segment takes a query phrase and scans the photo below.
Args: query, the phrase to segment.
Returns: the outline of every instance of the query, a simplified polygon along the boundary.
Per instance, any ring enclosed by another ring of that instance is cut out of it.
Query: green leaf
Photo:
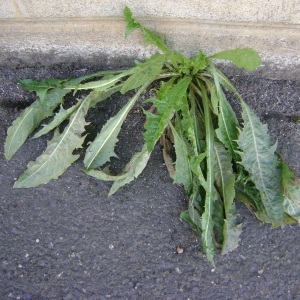
[[[155,144],[162,134],[164,130],[173,116],[176,110],[178,110],[181,108],[182,102],[183,97],[186,97],[186,91],[191,81],[191,77],[185,77],[179,80],[172,88],[167,89],[163,92],[159,92],[160,99],[150,99],[157,108],[157,115],[151,113],[146,111],[145,112],[147,119],[145,126],[146,132],[144,133],[144,137],[146,141],[148,150],[150,153],[154,148]]]
[[[58,126],[65,120],[70,117],[73,113],[80,105],[82,101],[77,101],[79,102],[75,105],[66,110],[64,109],[62,105],[61,106],[59,111],[54,117],[52,121],[47,124],[43,126],[43,128],[36,133],[33,137],[33,138],[37,138],[41,136],[46,134],[57,127]]]
[[[223,91],[220,91],[219,106],[218,125],[218,129],[216,129],[216,134],[218,138],[226,147],[230,155],[232,155],[236,160],[237,156],[235,150],[237,149],[237,145],[236,141],[238,137],[238,129],[239,125],[235,114],[231,106],[226,99]]]
[[[63,88],[73,89],[77,90],[79,84],[83,82],[84,81],[88,81],[93,79],[97,77],[107,76],[115,76],[118,74],[123,73],[128,71],[120,70],[104,70],[106,71],[101,71],[94,73],[86,75],[76,78],[71,78],[63,82]]]
[[[81,90],[91,90],[89,89],[97,90],[98,92],[107,90],[108,89],[113,86],[122,79],[122,78],[132,74],[134,72],[134,68],[132,68],[119,74],[111,75],[104,76],[104,77],[96,81],[91,81],[86,83],[80,84],[77,83],[79,82],[72,83],[72,81],[69,82],[64,85],[64,89],[69,90],[74,90],[72,89]]]
[[[136,153],[131,159],[129,163],[125,166],[123,173],[121,176],[126,174],[127,175],[114,182],[109,192],[109,196],[115,193],[118,189],[126,184],[127,184],[139,176],[142,172],[146,166],[150,157],[151,153],[150,151],[149,153],[145,144],[142,149],[141,152]]]
[[[192,179],[192,192],[189,198],[189,202],[188,211],[190,220],[191,220],[196,228],[201,235],[202,231],[201,226],[202,226],[201,215],[203,214],[204,208],[204,200],[201,195],[200,192],[201,186],[199,181],[198,178],[194,177]]]
[[[17,119],[13,123],[8,129],[7,134],[6,140],[4,146],[6,159],[11,159],[16,152],[23,144],[35,128],[39,125],[42,120],[51,115],[52,111],[49,112],[39,101],[36,101],[23,111]]]
[[[85,116],[89,107],[91,96],[87,96],[78,109],[71,115],[69,124],[60,135],[57,129],[52,140],[48,142],[47,149],[38,157],[36,161],[29,163],[26,172],[21,175],[14,184],[14,188],[25,188],[34,187],[39,185],[48,183],[51,179],[56,179],[75,161],[79,158],[79,155],[74,155],[72,154],[74,150],[81,147],[85,137],[80,136],[85,131],[85,127],[88,123],[85,122]]]
[[[211,98],[212,105],[214,113],[218,116],[218,127],[215,131],[218,138],[225,146],[231,156],[235,159],[237,159],[237,152],[236,154],[237,145],[236,141],[238,137],[238,128],[239,126],[237,118],[231,106],[228,102],[224,93],[220,85],[219,79],[219,75],[216,68],[211,64],[209,70],[213,77],[215,85],[209,86]]]
[[[127,25],[125,34],[125,38],[127,38],[130,33],[136,29],[139,28],[141,29],[144,36],[145,41],[147,45],[152,44],[165,53],[167,53],[168,49],[164,42],[162,37],[156,34],[152,31],[145,27],[134,18],[133,19],[132,13],[128,7],[126,6],[123,12]]]
[[[200,154],[196,157],[197,156],[192,156],[190,159],[190,167],[194,175],[196,175],[196,176],[199,181],[199,182],[204,189],[207,190],[207,183],[204,177],[200,164],[206,157],[206,152]]]
[[[125,34],[125,38],[127,38],[130,34],[132,32],[136,29],[141,27],[141,24],[134,19],[131,11],[126,5],[123,11],[123,14],[125,18],[126,24],[127,24]]]
[[[223,231],[223,236],[224,238],[222,248],[222,253],[224,254],[229,252],[234,249],[238,246],[239,238],[241,231],[241,227],[237,225],[236,218],[236,210],[234,202],[235,194],[235,177],[233,173],[231,161],[232,159],[226,150],[224,146],[220,143],[214,142],[215,158],[215,183],[220,195],[223,200],[225,216]]]
[[[213,218],[213,212],[214,202],[216,197],[214,187],[214,161],[215,157],[214,150],[214,132],[210,112],[209,106],[209,102],[206,91],[204,85],[200,83],[200,87],[201,91],[204,110],[205,126],[206,156],[206,175],[206,191],[204,212],[202,215],[202,244],[208,260],[214,267],[214,254],[213,231],[214,226],[212,216]]]
[[[17,81],[23,86],[23,88],[29,91],[35,91],[40,98],[22,112],[20,116],[16,119],[8,130],[5,146],[5,155],[7,159],[10,159],[23,144],[29,136],[42,120],[53,115],[53,110],[62,102],[65,95],[70,92],[68,90],[60,89],[64,80],[50,79],[42,81],[38,81],[30,79],[26,79]],[[53,88],[55,87],[59,87],[59,89]]]
[[[40,81],[33,79],[24,79],[16,81],[20,84],[21,84],[24,89],[30,92],[36,92],[39,98],[43,101],[44,97],[49,89],[62,89],[63,87],[63,83],[67,80],[55,79],[47,79]]]
[[[174,144],[176,155],[175,172],[172,177],[175,183],[179,184],[183,184],[183,185],[188,194],[191,189],[192,183],[192,176],[189,164],[188,150],[187,150],[185,142],[183,141],[181,137],[175,129],[173,125],[170,122],[169,125],[171,128],[174,138]]]
[[[204,70],[207,66],[207,59],[205,55],[201,50],[198,55],[190,60],[190,65],[192,68],[192,75],[194,75],[199,72],[197,71]]]
[[[193,231],[194,230],[197,234],[201,235],[202,231],[201,230],[193,221],[190,216],[189,210],[187,210],[183,211],[180,215],[180,219],[184,221],[190,225]]]
[[[96,107],[96,105],[100,102],[105,100],[110,97],[114,94],[120,91],[123,85],[121,84],[114,86],[102,92],[97,92],[97,97],[95,97],[91,100],[90,107],[92,108]],[[94,89],[94,93],[96,92]]]
[[[237,142],[242,152],[238,153],[241,155],[242,161],[240,162],[250,174],[250,178],[254,182],[256,187],[260,192],[262,201],[267,213],[274,223],[283,221],[283,197],[280,190],[280,179],[281,173],[278,167],[278,161],[277,157],[274,153],[276,147],[272,146],[271,147],[270,138],[267,131],[267,125],[262,124],[259,119],[246,103],[242,101],[242,116],[244,123]]]
[[[103,170],[96,169],[93,169],[89,170],[83,170],[85,173],[97,179],[107,181],[117,181],[122,179],[128,177],[128,174],[126,173],[119,175],[112,175],[108,173],[103,171]]]
[[[286,163],[283,162],[281,163],[282,167],[282,183],[284,198],[284,204],[283,202],[285,212],[300,223],[300,179],[296,177],[294,173]]]
[[[101,166],[111,159],[111,157],[116,155],[114,151],[115,146],[118,141],[117,137],[121,129],[121,127],[129,112],[147,85],[143,86],[123,108],[119,111],[117,115],[111,118],[104,126],[93,142],[89,146],[86,151],[86,154],[84,159],[84,163],[87,169],[88,170],[96,168]]]
[[[123,88],[122,86],[121,93],[123,94],[130,90],[137,88],[148,82],[150,82],[149,84],[156,79],[157,75],[161,72],[163,65],[166,59],[166,56],[162,54],[158,54],[154,55],[143,63],[139,63],[136,67],[133,68],[134,72],[124,83]]]
[[[96,178],[100,180],[111,181],[115,182],[111,188],[109,195],[111,195],[116,192],[119,188],[133,180],[141,173],[146,166],[151,154],[147,150],[144,144],[142,151],[137,153],[132,157],[130,161],[125,167],[122,174],[118,175],[112,175],[105,172],[101,170],[84,170],[87,174]]]
[[[247,69],[245,70],[251,71],[257,68],[261,65],[262,61],[258,54],[254,49],[250,48],[243,48],[241,49],[225,50],[211,56],[208,58],[213,58],[229,60],[233,62],[237,67]]]

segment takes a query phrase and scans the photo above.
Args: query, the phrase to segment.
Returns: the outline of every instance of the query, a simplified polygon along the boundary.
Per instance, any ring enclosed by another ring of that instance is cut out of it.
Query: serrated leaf
[[[87,96],[78,109],[71,115],[69,124],[61,134],[57,131],[51,141],[48,142],[47,148],[35,161],[28,164],[28,169],[17,180],[14,185],[14,188],[25,188],[34,187],[39,185],[48,183],[51,179],[56,179],[75,161],[79,158],[79,155],[74,155],[72,154],[75,149],[81,148],[83,142],[85,137],[80,136],[85,131],[85,127],[88,123],[85,122],[85,116],[89,107],[91,96]]]
[[[131,32],[132,32],[136,29],[141,27],[141,24],[134,19],[131,11],[126,5],[123,11],[123,14],[125,18],[126,24],[127,24],[125,34],[125,38],[127,38]]]
[[[186,91],[191,81],[191,77],[184,77],[177,82],[172,88],[166,90],[166,92],[160,94],[160,99],[150,99],[157,108],[157,113],[156,115],[146,111],[145,112],[147,119],[145,126],[146,132],[144,133],[144,137],[146,141],[148,150],[150,153],[154,148],[155,144],[160,137],[166,127],[177,109],[178,111],[181,107],[183,97],[186,97]]]
[[[223,235],[222,254],[226,254],[237,247],[239,242],[239,236],[241,233],[241,226],[238,225],[236,221],[236,210],[234,202],[235,194],[235,177],[233,173],[231,161],[232,159],[226,150],[224,146],[220,143],[214,142],[215,158],[215,178],[216,186],[223,200],[224,210],[225,215],[223,229]]]
[[[64,121],[70,117],[75,110],[79,107],[83,100],[79,100],[78,103],[69,108],[69,109],[65,110],[62,105],[59,111],[49,123],[45,125],[43,125],[43,128],[34,135],[33,138],[37,138],[41,136],[46,134],[58,126]],[[118,87],[118,89],[113,88],[108,92],[110,93],[103,92],[96,90],[90,93],[89,98],[90,96],[90,106],[95,105],[101,101],[105,100],[108,96],[115,92],[115,91],[120,89],[120,87]]]
[[[239,125],[235,114],[232,108],[226,99],[222,90],[219,100],[219,108],[218,123],[218,127],[216,130],[216,135],[221,142],[225,145],[230,155],[232,155],[236,160],[237,156],[235,150],[237,149],[237,145],[236,141],[238,137],[238,129]]]
[[[65,120],[69,117],[70,117],[73,112],[79,107],[82,101],[77,101],[79,102],[75,105],[66,110],[64,109],[62,105],[61,106],[59,112],[56,114],[55,115],[52,121],[47,124],[43,126],[43,128],[36,133],[33,137],[33,138],[37,138],[48,133],[52,130],[56,128],[58,126]]]
[[[214,202],[216,198],[214,184],[214,161],[215,157],[214,150],[214,132],[211,117],[209,106],[209,102],[205,87],[204,85],[200,83],[200,87],[202,96],[202,100],[204,109],[205,127],[206,154],[206,190],[204,212],[202,215],[202,236],[201,238],[204,251],[209,262],[214,266],[214,254],[213,231],[213,212]]]
[[[201,215],[203,214],[204,210],[204,200],[201,195],[200,193],[201,185],[199,181],[199,179],[194,176],[192,179],[192,191],[189,196],[189,202],[188,209],[189,217],[193,224],[193,229],[201,235],[202,231],[201,226],[202,228],[202,224]],[[196,231],[194,227],[196,227]]]
[[[111,118],[104,126],[93,142],[89,146],[86,151],[84,162],[87,170],[93,169],[101,166],[111,159],[111,157],[116,156],[114,150],[115,146],[118,141],[117,137],[121,129],[121,127],[129,112],[147,85],[140,89],[124,107],[119,111],[117,115]]]
[[[229,60],[233,62],[237,67],[247,69],[245,70],[251,71],[257,68],[261,65],[262,61],[258,54],[254,49],[250,48],[240,48],[242,49],[225,50],[211,56],[208,58],[213,58]]]
[[[296,177],[294,173],[286,163],[282,162],[282,183],[284,198],[284,204],[283,202],[285,212],[300,223],[300,179]]]
[[[144,36],[145,41],[147,45],[152,44],[165,53],[167,53],[168,49],[163,40],[163,38],[152,31],[145,27],[134,18],[133,18],[131,10],[126,6],[123,12],[127,26],[126,27],[125,38],[127,38],[130,33],[136,29],[139,28],[141,29]]]
[[[237,159],[237,154],[235,150],[237,149],[237,145],[236,141],[238,137],[238,128],[239,126],[237,118],[231,106],[228,102],[224,93],[220,85],[219,79],[219,75],[216,68],[211,64],[209,69],[212,73],[215,85],[209,86],[211,98],[212,105],[214,113],[218,116],[218,127],[215,131],[218,138],[225,146],[231,156],[235,159]]]
[[[169,125],[171,128],[174,138],[174,146],[176,154],[175,171],[175,172],[172,176],[173,181],[178,184],[182,184],[187,192],[189,193],[191,189],[192,185],[192,176],[190,168],[189,163],[188,151],[185,143],[174,127],[170,122]]]
[[[23,144],[29,136],[33,131],[40,123],[44,119],[53,115],[53,111],[59,104],[63,102],[64,97],[69,91],[67,90],[51,88],[56,81],[59,86],[61,81],[53,80],[54,83],[51,86],[52,80],[42,81],[38,81],[26,79],[20,81],[20,82],[24,88],[30,91],[36,91],[39,96],[39,99],[33,103],[30,107],[26,108],[17,119],[13,122],[12,126],[9,127],[5,144],[5,155],[7,159],[10,159]]]
[[[190,225],[193,231],[194,230],[197,234],[201,235],[201,231],[202,232],[200,228],[194,223],[190,216],[189,210],[187,210],[183,211],[180,215],[180,219],[184,221]]]
[[[42,120],[50,115],[50,113],[38,100],[24,110],[16,120],[12,124],[8,129],[7,134],[6,140],[4,146],[6,159],[11,159],[16,152],[23,144],[34,129],[39,125]]]
[[[166,56],[162,54],[158,54],[154,55],[150,58],[146,60],[146,62],[138,64],[137,66],[133,68],[134,72],[124,83],[121,92],[123,94],[130,90],[137,88],[148,82],[152,83],[151,82],[156,79],[157,75],[160,73],[164,63],[166,59]]]
[[[91,100],[90,107],[92,108],[96,107],[96,105],[100,102],[105,100],[112,96],[114,94],[120,91],[122,87],[122,84],[111,87],[102,92],[98,92],[97,95],[98,93],[97,97],[95,97]],[[94,93],[96,92],[94,89]]]
[[[203,70],[206,68],[207,64],[207,59],[205,55],[201,50],[198,55],[190,60],[190,65],[192,68],[192,75],[195,75],[198,71]]]
[[[242,101],[242,117],[244,123],[237,142],[241,150],[240,154],[242,159],[240,163],[250,174],[250,179],[254,182],[256,187],[260,192],[262,201],[267,213],[274,223],[283,221],[283,197],[280,190],[280,171],[278,167],[278,159],[274,153],[275,149],[272,145],[271,147],[270,138],[267,131],[267,125],[262,124],[259,119],[246,103]]]
[[[146,166],[150,157],[151,153],[150,151],[149,153],[145,144],[140,152],[136,153],[131,159],[129,163],[125,166],[123,173],[124,174],[128,175],[124,177],[119,179],[114,182],[109,192],[109,196],[113,194],[120,188],[126,184],[127,184],[139,176],[142,172]]]
[[[63,87],[63,83],[67,80],[55,79],[47,79],[40,81],[33,79],[24,79],[16,81],[20,84],[21,84],[24,89],[30,92],[36,92],[39,98],[43,101],[44,97],[48,90],[53,89],[62,89]]]
[[[203,173],[201,169],[200,164],[205,158],[206,156],[206,152],[202,153],[197,156],[192,156],[189,163],[192,171],[199,181],[202,187],[206,190],[207,188],[207,183],[204,177]]]

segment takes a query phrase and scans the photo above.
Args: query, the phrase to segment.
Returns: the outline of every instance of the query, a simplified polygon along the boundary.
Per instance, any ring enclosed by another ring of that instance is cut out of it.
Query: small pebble
[[[182,254],[184,251],[184,249],[180,247],[177,247],[177,252],[178,254]]]

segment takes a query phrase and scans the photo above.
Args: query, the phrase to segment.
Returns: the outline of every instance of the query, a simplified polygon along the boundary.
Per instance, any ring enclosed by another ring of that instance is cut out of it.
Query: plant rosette
[[[213,58],[229,60],[239,67],[250,71],[260,66],[261,60],[256,51],[250,48],[237,49],[224,51],[208,57],[201,50],[196,57],[189,58],[175,51],[169,50],[161,37],[144,26],[133,17],[130,9],[126,6],[124,14],[127,25],[125,37],[137,28],[141,30],[147,44],[151,44],[157,47],[159,52],[128,70],[104,71],[74,79],[49,79],[41,81],[26,79],[18,81],[25,90],[36,93],[38,99],[24,110],[8,130],[5,145],[5,156],[9,160],[42,122],[49,119],[32,137],[36,138],[54,130],[53,138],[48,142],[46,150],[34,161],[28,164],[28,169],[15,181],[14,188],[28,188],[48,183],[51,179],[57,179],[80,156],[73,153],[75,149],[81,148],[85,140],[86,115],[89,110],[117,93],[125,94],[130,91],[136,92],[114,117],[110,118],[87,148],[84,155],[85,172],[96,178],[113,182],[109,195],[117,192],[119,188],[130,182],[140,174],[146,166],[152,151],[159,140],[163,146],[163,155],[171,177],[175,183],[183,186],[189,199],[187,210],[181,213],[180,218],[189,223],[192,229],[201,236],[202,246],[208,260],[214,265],[215,248],[220,248],[223,255],[238,247],[242,228],[236,219],[235,199],[244,202],[253,212],[259,220],[277,226],[287,223],[300,222],[300,181],[276,152],[276,145],[271,145],[267,128],[245,102],[228,79],[213,63]],[[141,95],[158,81],[160,86],[155,91],[157,97],[148,99],[156,109],[152,111],[143,111],[146,116],[144,138],[145,143],[140,152],[133,155],[121,174],[113,175],[103,166],[116,155],[114,151],[123,122]],[[68,109],[64,108],[65,97],[72,92],[74,96],[81,90],[86,90],[86,96]],[[225,95],[225,90],[238,99],[242,113],[242,120],[240,124],[235,113]],[[68,123],[61,132],[60,127],[67,119]],[[175,149],[174,161],[169,149]]]

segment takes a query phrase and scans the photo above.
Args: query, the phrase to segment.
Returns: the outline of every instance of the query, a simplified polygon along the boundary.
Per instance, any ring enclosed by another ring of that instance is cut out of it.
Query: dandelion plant
[[[235,201],[243,201],[261,221],[270,223],[274,226],[292,222],[300,222],[300,188],[299,181],[291,169],[276,152],[276,145],[271,144],[267,128],[245,102],[227,78],[213,63],[214,58],[229,60],[239,67],[250,71],[260,66],[261,60],[256,51],[250,48],[237,49],[224,51],[208,57],[201,50],[197,56],[189,58],[178,52],[170,50],[161,37],[144,26],[133,17],[130,9],[125,7],[124,14],[127,25],[125,36],[127,37],[136,29],[141,30],[147,44],[152,44],[158,48],[158,52],[143,62],[137,62],[131,69],[119,71],[104,71],[74,79],[49,79],[41,81],[30,79],[18,80],[25,90],[36,93],[38,99],[24,110],[8,130],[5,146],[5,157],[10,159],[34,131],[34,139],[54,130],[53,138],[48,142],[46,150],[34,161],[28,164],[28,169],[15,181],[14,188],[28,188],[47,183],[63,174],[68,167],[79,158],[79,154],[74,154],[75,149],[82,148],[86,138],[85,132],[87,112],[102,101],[108,101],[111,96],[118,93],[124,94],[134,90],[134,94],[115,116],[109,119],[95,138],[88,144],[83,161],[86,173],[101,180],[113,181],[109,196],[138,176],[146,166],[152,151],[159,140],[162,145],[164,158],[171,177],[176,184],[182,185],[189,199],[187,209],[181,213],[180,218],[189,223],[192,229],[201,236],[202,246],[208,260],[214,265],[215,248],[220,248],[223,254],[237,248],[242,225],[237,223]],[[115,155],[115,148],[122,125],[132,108],[143,93],[153,87],[154,82],[158,82],[156,86],[155,97],[145,100],[151,103],[154,109],[144,111],[146,118],[143,135],[145,143],[140,152],[135,153],[120,175],[112,175],[105,166]],[[79,99],[72,107],[65,109],[64,102],[67,95],[71,94],[75,95],[85,89],[85,96]],[[227,98],[228,93],[239,101],[242,114],[240,123]],[[40,128],[40,122],[50,120]]]

